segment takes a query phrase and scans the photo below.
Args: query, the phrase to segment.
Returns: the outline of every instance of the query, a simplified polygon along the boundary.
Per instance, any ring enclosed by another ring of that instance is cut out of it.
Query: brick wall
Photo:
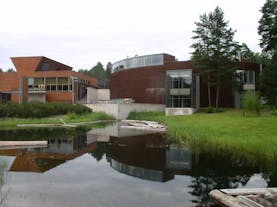
[[[70,102],[71,104],[72,100],[72,92],[48,92],[50,93],[46,93],[46,101],[49,102]]]
[[[154,66],[137,68],[129,69],[122,70],[111,74],[110,86],[111,88],[111,99],[124,98],[132,98],[137,103],[144,103],[165,104],[166,88],[166,70],[192,69],[197,73],[197,69],[192,65],[190,61],[173,61],[167,62],[161,66]],[[221,87],[220,92],[220,96],[219,105],[222,107],[234,107],[234,95],[232,85],[231,76],[226,83]],[[200,106],[204,107],[208,106],[208,102],[207,83],[201,79],[200,84]],[[240,64],[240,68],[247,70],[255,70],[257,79],[258,75],[259,69],[259,64],[253,63],[244,62]],[[212,99],[215,100],[216,91],[214,87],[212,90]]]

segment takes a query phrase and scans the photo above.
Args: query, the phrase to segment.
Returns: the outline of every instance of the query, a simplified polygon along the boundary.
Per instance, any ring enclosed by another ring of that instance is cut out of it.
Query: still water
[[[277,172],[274,163],[264,166],[262,161],[253,160],[249,161],[242,157],[237,157],[230,152],[213,153],[213,149],[202,151],[191,146],[181,145],[170,143],[166,138],[165,134],[145,132],[120,128],[119,122],[104,128],[91,130],[75,136],[53,136],[44,138],[48,143],[48,148],[8,149],[0,150],[0,206],[15,207],[49,206],[54,207],[86,207],[90,206],[99,207],[124,207],[137,206],[178,207],[204,205],[209,203],[208,192],[215,188],[262,187],[277,186]]]

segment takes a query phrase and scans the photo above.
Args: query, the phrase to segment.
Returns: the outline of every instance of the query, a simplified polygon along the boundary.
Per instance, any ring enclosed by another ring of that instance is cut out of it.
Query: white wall
[[[119,119],[117,118],[118,116],[118,104],[87,104],[85,105],[93,110],[93,112],[104,112],[108,114],[113,116],[114,118]]]
[[[103,101],[110,100],[110,90],[108,89],[97,89],[97,101],[101,101],[105,100]]]
[[[164,111],[165,109],[165,105],[157,104],[144,104],[134,103],[132,104],[89,104],[85,105],[87,106],[93,110],[95,112],[103,111],[104,112],[112,116],[117,119],[125,119],[127,118],[129,113],[133,111],[141,112],[148,111]]]
[[[110,90],[108,89],[96,89],[91,87],[87,87],[87,103],[92,104],[96,104],[102,101],[105,101],[110,100]]]
[[[97,102],[97,89],[91,87],[87,87],[87,103],[96,104]]]

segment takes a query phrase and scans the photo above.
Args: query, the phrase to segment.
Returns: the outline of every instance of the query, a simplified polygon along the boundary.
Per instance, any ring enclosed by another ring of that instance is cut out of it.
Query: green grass
[[[197,146],[203,150],[207,150],[214,151],[212,150],[223,151],[230,150],[240,154],[240,153],[249,157],[259,157],[271,160],[277,160],[277,117],[267,112],[261,115],[261,117],[242,117],[242,111],[236,110],[227,110],[226,112],[210,114],[204,113],[198,113],[188,116],[170,116],[166,117],[163,113],[151,112],[135,113],[131,113],[129,118],[132,119],[155,120],[168,125],[168,134],[171,140],[176,140],[179,142],[186,143]]]
[[[83,122],[95,121],[100,120],[111,120],[115,119],[111,116],[103,112],[95,112],[93,113],[88,113],[80,115],[74,114],[75,113],[66,115],[63,119],[66,123]]]
[[[45,118],[35,119],[30,119],[10,118],[4,118],[0,119],[0,129],[10,129],[15,128],[17,124],[62,124],[61,118],[64,122],[68,123],[72,123],[85,122],[100,120],[110,120],[114,119],[112,116],[108,115],[103,112],[94,112],[92,113],[88,113],[80,115],[74,114],[70,114]]]

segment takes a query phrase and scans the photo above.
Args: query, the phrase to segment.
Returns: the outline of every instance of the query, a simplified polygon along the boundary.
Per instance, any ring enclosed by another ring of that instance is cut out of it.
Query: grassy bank
[[[0,129],[10,129],[14,128],[19,124],[63,124],[62,120],[66,123],[71,123],[84,122],[102,120],[110,120],[114,119],[112,116],[108,115],[103,112],[95,112],[91,113],[87,113],[78,115],[79,114],[71,113],[64,115],[55,116],[44,118],[38,118],[34,119],[28,118],[22,119],[24,118],[4,118],[0,119]]]
[[[83,125],[72,128],[72,127],[67,128],[61,127],[41,127],[43,128],[37,127],[29,127],[25,128],[19,127],[10,129],[4,128],[6,129],[0,129],[0,140],[3,141],[13,141],[20,140],[18,141],[29,140],[27,141],[34,140],[48,140],[53,138],[66,139],[74,137],[79,137],[79,138],[83,137],[86,132],[94,128],[102,128],[106,127],[109,123],[96,123],[98,124],[88,125]]]
[[[136,113],[131,113],[129,117],[131,119],[153,120],[161,122],[168,126],[168,134],[170,138],[178,141],[201,147],[202,149],[209,150],[231,150],[240,153],[247,154],[248,157],[255,156],[255,157],[260,156],[272,160],[272,159],[277,160],[277,117],[269,114],[264,114],[260,117],[243,117],[241,111],[231,110],[225,112],[212,114],[203,113],[199,113],[189,116],[177,116],[165,117],[163,113],[152,112]]]

